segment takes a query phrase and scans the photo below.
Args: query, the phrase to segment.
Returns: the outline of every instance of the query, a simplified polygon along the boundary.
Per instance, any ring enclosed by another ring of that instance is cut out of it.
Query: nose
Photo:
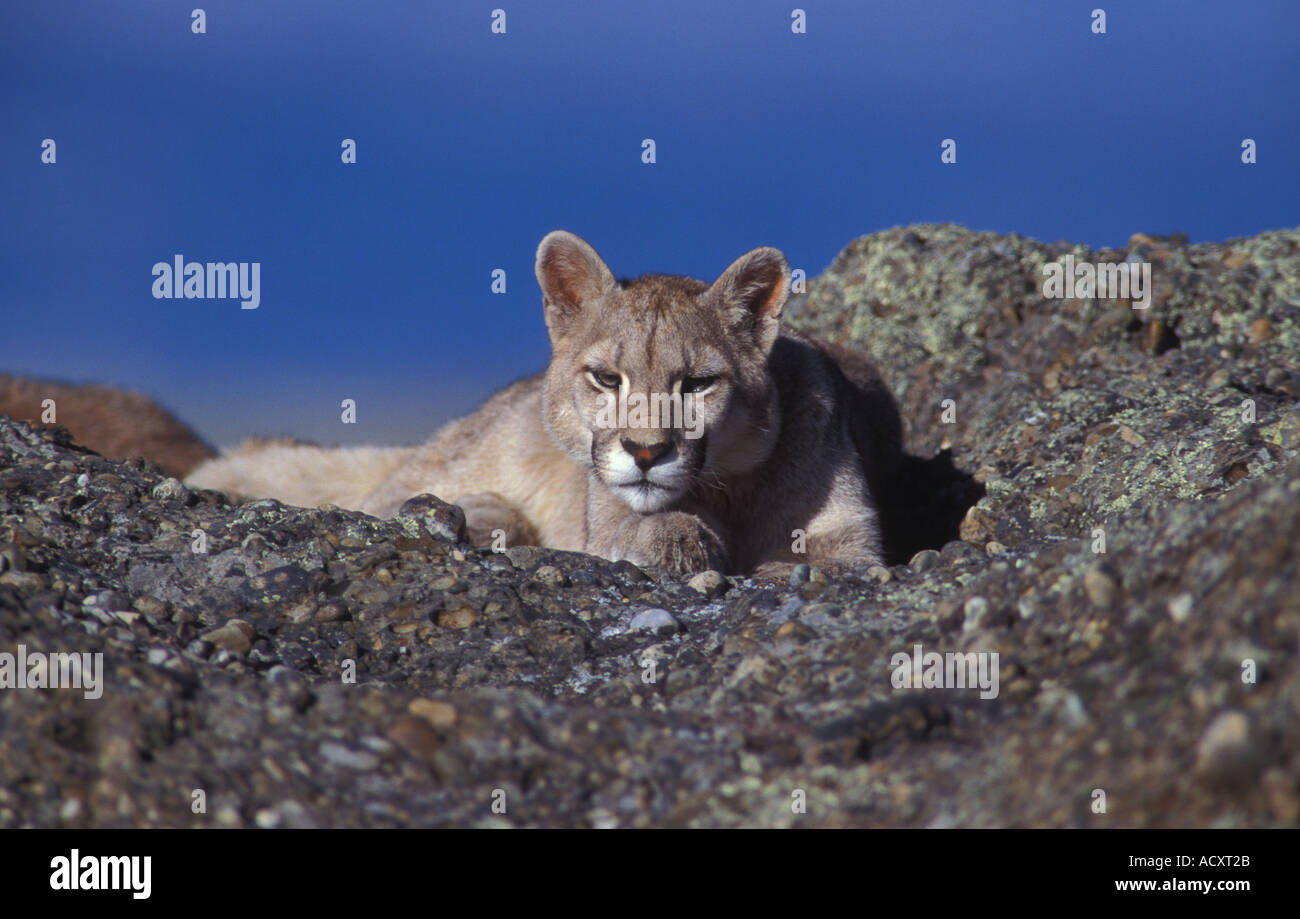
[[[642,444],[626,439],[622,439],[621,444],[627,453],[633,457],[636,464],[642,471],[646,471],[656,463],[670,448],[670,443],[664,442],[649,444]]]

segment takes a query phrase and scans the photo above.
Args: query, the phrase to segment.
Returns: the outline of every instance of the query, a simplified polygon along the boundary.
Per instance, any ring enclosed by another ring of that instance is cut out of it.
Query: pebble
[[[314,601],[306,601],[293,607],[285,614],[287,619],[291,622],[296,623],[301,623],[311,621],[317,612],[318,608]]]
[[[428,757],[440,748],[442,741],[428,721],[415,715],[407,714],[398,717],[387,730],[388,738],[411,755],[418,757]]]
[[[1183,593],[1169,600],[1167,604],[1168,613],[1175,622],[1181,624],[1187,621],[1193,610],[1193,597],[1187,593]]]
[[[440,611],[437,615],[437,622],[441,627],[460,630],[467,629],[475,623],[476,617],[474,609],[469,606],[461,606],[454,609]]]
[[[997,522],[995,517],[986,509],[977,504],[968,509],[959,527],[959,535],[961,539],[978,544],[988,542],[995,533]]]
[[[447,504],[430,494],[421,494],[408,499],[398,510],[396,517],[408,517],[416,519],[424,530],[433,536],[459,543],[467,541],[466,521],[463,510],[459,506]]]
[[[866,575],[881,584],[888,583],[893,577],[892,572],[886,567],[879,565],[873,565],[866,570]]]
[[[209,632],[202,637],[210,643],[233,654],[247,654],[251,648],[255,630],[251,624],[241,619],[231,619],[220,627]]]
[[[707,570],[696,575],[689,580],[688,586],[708,598],[712,599],[725,594],[729,586],[726,578],[719,572],[715,570]]]
[[[411,714],[422,718],[435,727],[442,729],[448,729],[455,726],[457,719],[457,713],[455,707],[447,703],[423,698],[417,698],[408,703],[408,710]]]
[[[41,589],[45,586],[46,580],[44,576],[35,572],[10,571],[0,575],[0,583],[25,591],[36,591]]]
[[[930,571],[931,568],[937,568],[943,557],[939,553],[932,549],[923,549],[911,557],[911,562],[907,563],[907,567],[911,568],[914,572]]]
[[[348,618],[348,611],[346,605],[340,601],[331,601],[320,605],[316,611],[314,617],[316,622],[332,622],[343,621]]]
[[[165,603],[152,595],[144,594],[136,597],[133,603],[133,607],[141,613],[147,616],[160,617],[166,614],[167,608]]]
[[[178,479],[168,477],[153,488],[151,493],[153,498],[160,501],[179,500],[186,500],[189,496],[189,491]]]
[[[535,546],[522,545],[507,548],[504,554],[516,569],[528,569],[542,554],[543,550]]]
[[[963,624],[963,631],[968,632],[977,630],[984,627],[990,607],[988,602],[983,596],[973,596],[967,600],[963,606],[964,619]]]
[[[679,630],[679,623],[668,611],[658,608],[650,608],[642,611],[633,617],[629,625],[630,630],[648,632],[660,637],[673,634]]]
[[[337,742],[328,741],[321,744],[319,751],[322,758],[333,765],[344,768],[360,771],[373,770],[380,764],[380,758],[371,753],[356,750]]]
[[[1260,765],[1260,759],[1251,740],[1250,724],[1245,714],[1239,711],[1227,711],[1216,716],[1206,729],[1198,745],[1196,767],[1197,771],[1209,784],[1224,787],[1241,787],[1253,780]]]
[[[1247,336],[1250,341],[1257,344],[1269,340],[1274,335],[1272,324],[1268,318],[1259,318],[1252,322],[1247,331]]]
[[[544,565],[539,567],[533,575],[533,579],[548,587],[557,588],[565,586],[567,578],[562,570],[552,565]]]
[[[1078,694],[1068,688],[1046,681],[1036,700],[1039,709],[1050,716],[1056,718],[1068,727],[1077,729],[1088,725],[1089,718]]]
[[[1083,584],[1086,595],[1093,606],[1103,610],[1112,608],[1116,601],[1118,586],[1114,577],[1100,564],[1094,564],[1084,573]]]

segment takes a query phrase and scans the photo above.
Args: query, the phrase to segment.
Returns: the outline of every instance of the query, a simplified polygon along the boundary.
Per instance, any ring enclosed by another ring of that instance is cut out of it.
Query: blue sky
[[[45,0],[0,6],[0,370],[78,381],[104,381],[150,393],[219,445],[253,433],[290,433],[328,443],[415,442],[501,385],[543,367],[549,353],[532,266],[536,244],[549,229],[568,228],[590,241],[620,276],[663,270],[711,279],[748,248],[774,244],[813,277],[854,237],[896,225],[934,221],[1097,245],[1122,245],[1132,232],[1186,232],[1193,241],[1217,241],[1300,224],[1300,3],[1143,2],[806,2],[808,34],[790,33],[791,2],[538,2],[227,2],[206,4],[207,34],[190,33],[190,11],[197,3]],[[151,267],[180,253],[190,260],[261,262],[261,308],[242,311],[235,300],[154,300]],[[942,138],[958,140],[958,165],[938,162]],[[341,399],[357,399],[358,424],[339,423]],[[1242,166],[1239,143],[1254,137],[1260,162]],[[1107,35],[1091,34],[1089,11],[1107,9]],[[357,165],[340,163],[341,139],[357,140]],[[506,35],[490,33],[492,7],[506,9]],[[659,162],[643,166],[640,142],[654,137]],[[490,293],[492,269],[507,270],[507,293]],[[39,161],[45,137],[56,139],[58,164]]]

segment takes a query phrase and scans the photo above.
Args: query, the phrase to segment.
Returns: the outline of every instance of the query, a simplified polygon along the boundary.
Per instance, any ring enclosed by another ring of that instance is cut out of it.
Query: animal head
[[[553,352],[544,387],[544,414],[550,436],[635,511],[646,514],[671,509],[693,490],[706,489],[726,477],[750,471],[769,456],[779,432],[779,416],[767,358],[779,334],[781,313],[789,292],[790,272],[784,255],[771,247],[756,248],[737,259],[712,284],[678,275],[649,275],[619,282],[593,248],[571,232],[554,231],[541,240],[535,265]]]

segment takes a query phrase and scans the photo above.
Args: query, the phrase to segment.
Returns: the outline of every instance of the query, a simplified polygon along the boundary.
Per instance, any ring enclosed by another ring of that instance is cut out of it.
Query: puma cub
[[[419,448],[327,448],[272,443],[248,446],[204,464],[188,478],[193,485],[310,506],[328,502],[387,518],[409,498],[426,491],[462,506],[473,543],[489,545],[494,530],[504,530],[507,542],[578,550],[684,574],[710,568],[736,574],[800,563],[861,567],[882,562],[878,500],[889,486],[899,456],[900,424],[892,398],[871,364],[851,351],[825,346],[779,327],[791,280],[785,256],[773,248],[757,248],[736,260],[712,285],[686,277],[656,274],[619,282],[591,246],[571,233],[556,230],[541,240],[535,262],[553,354],[546,371],[502,389],[472,415],[449,423]]]

